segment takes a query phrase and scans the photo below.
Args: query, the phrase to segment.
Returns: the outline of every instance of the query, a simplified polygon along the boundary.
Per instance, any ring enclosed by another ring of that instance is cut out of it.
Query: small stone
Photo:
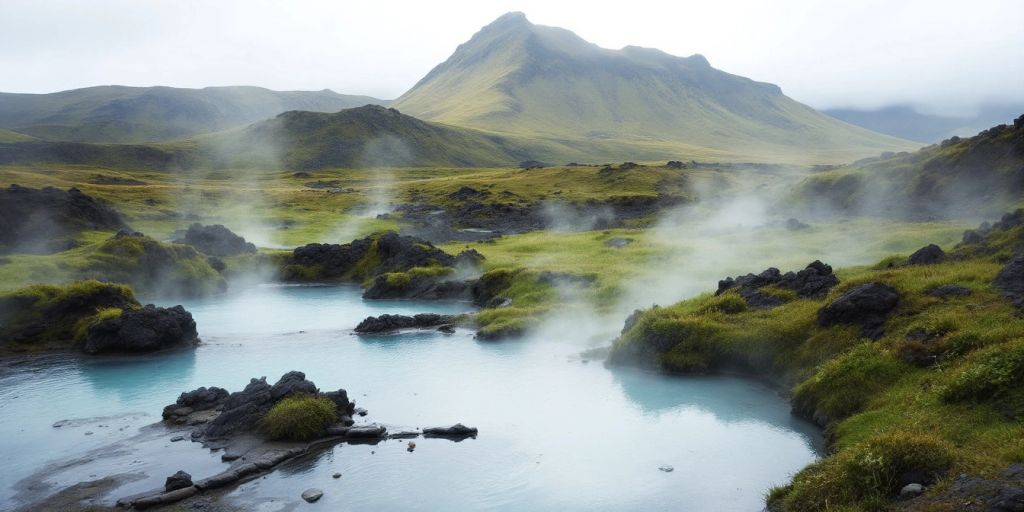
[[[170,442],[177,442],[182,441],[184,440],[184,436],[178,435],[179,436],[175,436],[170,439]]]
[[[225,462],[228,462],[236,460],[240,458],[240,454],[230,453],[225,453],[221,456],[221,460]]]
[[[190,474],[180,470],[173,475],[167,478],[165,484],[165,490],[169,492],[193,486],[192,478]]]
[[[663,472],[667,472],[666,473],[674,471],[674,467],[670,465],[663,465],[658,468],[658,469]]]
[[[310,488],[303,492],[301,496],[306,502],[312,503],[318,501],[323,495],[323,491],[319,489],[314,488]]]
[[[416,443],[411,441],[408,443],[407,450],[407,451],[412,452],[414,451],[416,447]]]
[[[332,476],[332,478],[337,479],[341,478],[342,474],[340,473],[334,473]]]
[[[899,497],[902,499],[911,499],[916,497],[922,494],[925,488],[920,484],[916,483],[910,483],[905,486],[900,490]]]

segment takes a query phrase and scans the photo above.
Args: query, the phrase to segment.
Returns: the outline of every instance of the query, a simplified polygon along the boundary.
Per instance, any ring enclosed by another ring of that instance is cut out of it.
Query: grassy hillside
[[[904,484],[914,482],[929,486],[925,498],[901,505],[916,510],[987,510],[979,499],[968,505],[949,490],[959,473],[994,479],[1010,464],[1024,461],[1021,388],[1024,369],[1021,345],[1024,333],[1017,308],[994,283],[997,275],[1024,240],[1020,211],[972,243],[964,244],[942,261],[932,264],[905,264],[902,257],[889,258],[874,266],[838,271],[840,283],[823,297],[800,297],[786,288],[771,284],[758,290],[782,304],[771,309],[751,305],[737,288],[646,311],[629,320],[612,352],[613,362],[648,365],[674,372],[697,373],[740,370],[775,382],[793,392],[794,411],[825,425],[833,454],[797,473],[791,485],[774,490],[768,498],[771,510],[888,510],[895,508],[894,497]],[[895,307],[885,318],[878,340],[865,339],[861,324],[823,322],[825,306],[867,283],[883,283],[899,295]]]
[[[379,104],[386,102],[371,97],[342,95],[329,91],[274,91],[257,87],[210,87],[202,89],[188,89],[165,87],[140,87],[102,86],[45,94],[22,94],[0,93],[0,127],[45,140],[104,143],[136,143],[171,140],[225,129],[269,118],[289,110],[331,112],[372,103]]]
[[[281,165],[297,171],[333,167],[418,167],[429,166],[456,167],[513,165],[528,157],[527,153],[505,139],[470,130],[428,123],[384,107],[368,105],[331,114],[298,111],[288,112],[240,130],[200,139],[200,143],[216,165],[249,165],[253,163]]]
[[[879,158],[866,159],[847,166],[827,169],[812,175],[798,185],[788,203],[808,212],[823,214],[860,214],[909,218],[946,218],[992,215],[1020,203],[1024,192],[1024,115],[1010,125],[999,125],[968,138],[954,137],[912,153],[887,154]]]
[[[520,13],[510,13],[484,28],[392,105],[422,119],[504,133],[540,138],[597,142],[613,147],[619,157],[635,150],[662,157],[684,154],[695,147],[760,160],[836,161],[915,147],[911,143],[858,128],[819,113],[786,97],[778,87],[715,70],[701,55],[681,59],[650,48],[627,47],[617,51],[602,49],[563,29],[533,25]],[[595,158],[608,158],[610,153],[599,153]]]

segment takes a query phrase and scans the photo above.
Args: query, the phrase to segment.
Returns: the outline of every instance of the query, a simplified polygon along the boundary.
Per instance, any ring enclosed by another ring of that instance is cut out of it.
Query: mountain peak
[[[525,13],[518,11],[513,11],[502,15],[488,25],[486,27],[505,26],[531,26],[532,24],[526,17]]]

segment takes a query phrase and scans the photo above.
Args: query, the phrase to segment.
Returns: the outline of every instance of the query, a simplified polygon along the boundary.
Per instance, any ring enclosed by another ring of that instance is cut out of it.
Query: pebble
[[[658,468],[658,469],[663,472],[670,472],[674,471],[674,467],[670,465],[663,465]]]
[[[909,499],[914,498],[922,494],[924,490],[923,485],[916,483],[910,483],[905,486],[900,490],[899,497],[902,499]]]
[[[337,479],[341,477],[343,475],[340,473],[334,473],[332,476],[332,478]]]
[[[184,436],[178,435],[179,436],[175,436],[170,439],[170,442],[177,442],[182,441],[184,440]]]
[[[323,495],[323,491],[315,488],[310,488],[303,492],[301,496],[306,502],[312,503],[318,501]]]
[[[408,443],[407,450],[407,451],[412,452],[414,451],[416,447],[416,443],[411,441]]]

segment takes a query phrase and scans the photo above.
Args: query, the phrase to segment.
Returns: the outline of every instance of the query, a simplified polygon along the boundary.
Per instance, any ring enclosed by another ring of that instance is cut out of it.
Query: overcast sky
[[[714,0],[700,1],[631,0],[627,2],[561,2],[553,0],[400,1],[126,0],[0,0],[0,92],[48,92],[101,84],[201,87],[211,85],[256,85],[277,89],[302,90],[330,88],[338,92],[396,98],[485,24],[507,11],[524,11],[533,23],[565,27],[607,49],[631,45],[655,47],[676,55],[704,54],[717,69],[780,85],[789,96],[819,108],[842,106],[869,107],[911,102],[935,111],[964,110],[983,102],[1024,102],[1024,0],[869,0],[823,1]]]

